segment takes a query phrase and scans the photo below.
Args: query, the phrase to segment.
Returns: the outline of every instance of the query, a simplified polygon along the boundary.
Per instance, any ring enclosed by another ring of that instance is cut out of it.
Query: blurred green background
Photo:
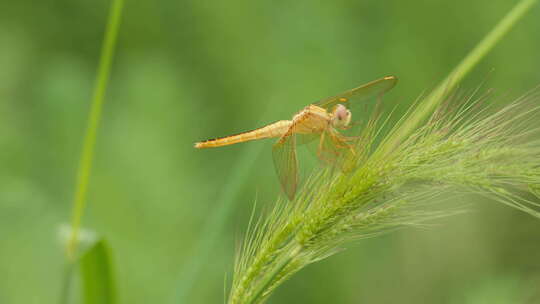
[[[127,1],[98,139],[95,163],[83,225],[108,239],[112,248],[120,303],[177,303],[182,289],[185,303],[222,303],[225,280],[230,283],[234,254],[256,199],[259,206],[272,206],[280,190],[272,164],[270,142],[258,142],[198,152],[192,142],[256,128],[263,123],[287,118],[310,102],[386,75],[397,75],[401,82],[385,99],[389,107],[398,104],[401,111],[445,76],[517,1],[469,0],[443,1],[215,1]],[[0,2],[0,269],[0,303],[58,303],[65,258],[57,230],[69,221],[77,167],[109,3],[105,1],[19,1]],[[496,203],[475,198],[471,213],[437,222],[441,224],[426,230],[409,229],[350,245],[350,249],[300,272],[276,291],[269,303],[540,303],[540,220]],[[483,84],[509,101],[540,83],[540,7],[535,7],[461,85],[465,91]],[[215,233],[217,242],[201,253],[198,243]],[[202,262],[200,272],[182,276],[194,261]],[[223,226],[210,224],[222,215]]]

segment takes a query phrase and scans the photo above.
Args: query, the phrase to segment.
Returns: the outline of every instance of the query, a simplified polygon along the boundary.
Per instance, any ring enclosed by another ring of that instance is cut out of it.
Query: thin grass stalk
[[[382,155],[386,155],[396,148],[399,143],[409,136],[413,130],[423,122],[432,112],[438,104],[444,101],[446,96],[453,90],[470,71],[511,29],[531,8],[538,0],[522,0],[497,24],[455,68],[423,101],[405,121],[397,127],[394,133],[388,138],[379,151]]]
[[[101,118],[104,99],[110,75],[111,66],[113,59],[121,18],[124,2],[124,0],[112,0],[107,23],[104,40],[102,47],[96,80],[84,138],[82,151],[77,172],[76,186],[73,204],[71,226],[71,234],[66,249],[67,256],[72,261],[76,258],[79,234],[82,218],[86,205],[88,188],[94,156],[97,134],[99,125]]]

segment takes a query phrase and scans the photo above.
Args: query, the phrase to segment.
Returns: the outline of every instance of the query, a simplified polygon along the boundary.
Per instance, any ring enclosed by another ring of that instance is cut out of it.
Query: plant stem
[[[455,87],[468,73],[501,39],[523,16],[538,0],[522,0],[499,22],[457,66],[423,101],[409,117],[400,126],[394,134],[390,135],[390,137],[383,145],[379,151],[381,156],[385,156],[398,146],[399,143],[408,137],[411,133],[422,121],[428,117],[436,106],[444,100],[445,96],[455,88]]]
[[[244,304],[249,304],[256,303],[264,298],[265,293],[268,289],[275,279],[290,262],[302,251],[302,247],[299,245],[297,245],[284,257],[279,260],[272,268],[273,269],[270,273],[266,275],[262,282],[258,283],[255,288],[252,296]]]
[[[73,272],[73,268],[74,264],[70,263],[67,263],[65,267],[65,268],[62,280],[62,286],[61,290],[59,303],[62,304],[66,304],[70,303],[70,291],[72,287],[72,280],[71,282]]]
[[[112,0],[104,40],[101,52],[97,76],[89,115],[84,139],[82,152],[77,173],[77,182],[73,205],[71,228],[71,235],[67,247],[67,255],[69,259],[74,260],[76,255],[78,239],[82,216],[85,208],[87,192],[94,154],[97,132],[101,116],[103,102],[109,78],[110,72],[123,6],[123,0]]]

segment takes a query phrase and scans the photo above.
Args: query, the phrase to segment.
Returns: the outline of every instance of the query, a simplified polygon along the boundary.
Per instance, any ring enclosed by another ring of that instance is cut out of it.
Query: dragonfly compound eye
[[[334,126],[339,128],[347,126],[350,123],[351,115],[350,111],[344,106],[340,104],[338,104],[335,108],[333,112],[334,120]]]

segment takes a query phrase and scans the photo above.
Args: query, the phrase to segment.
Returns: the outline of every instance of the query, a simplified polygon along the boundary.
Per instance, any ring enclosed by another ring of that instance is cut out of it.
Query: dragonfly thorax
[[[347,127],[350,124],[351,120],[351,113],[344,105],[340,104],[339,104],[334,107],[334,108],[331,114],[332,114],[331,122],[332,126],[336,128],[343,129]]]

